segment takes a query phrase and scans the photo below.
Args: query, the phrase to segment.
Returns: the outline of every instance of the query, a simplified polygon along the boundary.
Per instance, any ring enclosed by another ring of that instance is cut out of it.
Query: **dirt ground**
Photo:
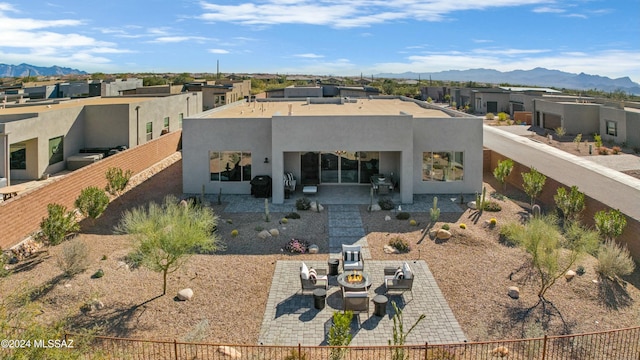
[[[164,171],[150,171],[151,177],[112,202],[104,215],[93,224],[84,222],[78,239],[89,245],[91,262],[88,270],[72,278],[65,278],[55,262],[63,246],[48,247],[35,258],[19,263],[10,277],[0,280],[0,297],[27,291],[42,310],[38,321],[49,322],[66,317],[68,330],[94,329],[98,334],[140,338],[194,340],[221,343],[256,344],[276,260],[327,260],[327,214],[300,211],[301,218],[281,225],[278,220],[286,214],[272,214],[272,221],[266,223],[261,213],[223,213],[223,205],[211,204],[219,216],[218,231],[221,249],[211,255],[195,255],[178,271],[169,275],[167,295],[161,297],[162,275],[143,268],[131,269],[123,260],[131,249],[131,240],[125,235],[114,235],[113,230],[124,210],[153,201],[160,202],[166,194],[181,196],[181,160],[163,165]],[[426,261],[469,340],[483,340],[597,331],[640,325],[640,270],[625,278],[625,285],[598,282],[593,267],[596,260],[587,255],[575,264],[584,266],[587,273],[570,281],[561,279],[548,291],[547,297],[553,305],[527,312],[537,301],[537,278],[526,265],[528,257],[523,250],[501,244],[497,235],[501,226],[510,221],[517,221],[528,213],[519,205],[527,201],[523,194],[511,188],[503,192],[509,199],[491,199],[501,204],[503,210],[493,213],[468,210],[461,214],[442,214],[437,228],[446,222],[450,224],[453,237],[447,241],[435,241],[421,233],[429,221],[429,213],[411,214],[419,226],[411,226],[408,220],[384,221],[385,212],[368,213],[362,206],[361,213],[373,259],[422,259]],[[290,238],[304,239],[319,246],[320,254],[291,254],[282,250]],[[411,251],[403,254],[385,254],[382,247],[395,237],[402,237],[411,245]],[[174,298],[176,292],[186,286],[194,290],[193,300],[182,302]],[[256,237],[259,229],[279,229],[279,236],[262,240]],[[103,309],[82,312],[81,307],[95,299],[105,304]],[[519,286],[521,298],[515,301],[506,295],[508,286]],[[492,178],[485,178],[489,195],[497,185]],[[99,268],[104,270],[104,277],[97,279],[91,277]],[[491,229],[485,222],[493,216],[498,224]],[[238,237],[230,236],[233,229],[238,230]],[[460,229],[460,223],[464,223],[468,229]]]

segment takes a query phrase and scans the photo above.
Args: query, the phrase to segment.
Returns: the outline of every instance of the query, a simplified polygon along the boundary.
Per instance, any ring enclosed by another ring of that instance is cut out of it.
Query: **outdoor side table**
[[[324,309],[325,305],[326,294],[326,290],[322,289],[316,289],[313,291],[314,303],[314,307],[319,310],[320,310]]]
[[[328,267],[329,271],[328,275],[333,276],[334,276],[338,275],[339,265],[339,259],[329,259],[328,262]]]
[[[374,315],[382,317],[384,317],[386,313],[386,307],[388,302],[388,298],[386,296],[382,295],[376,295],[373,299],[374,304],[375,308],[374,311]]]

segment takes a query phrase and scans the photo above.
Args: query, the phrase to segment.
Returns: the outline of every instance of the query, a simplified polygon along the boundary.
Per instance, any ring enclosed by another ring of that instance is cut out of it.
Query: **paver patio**
[[[426,317],[407,338],[406,344],[437,344],[467,341],[465,336],[424,260],[408,261],[415,275],[412,294],[406,291],[403,295],[389,296],[385,317],[374,316],[374,306],[371,302],[369,313],[362,313],[355,316],[352,325],[353,338],[351,345],[355,346],[378,345],[387,345],[387,341],[392,338],[393,326],[393,309],[391,304],[393,300],[403,311],[405,329],[412,325],[423,313]],[[258,342],[265,345],[326,345],[333,312],[342,310],[341,292],[335,276],[330,276],[326,307],[321,310],[315,310],[313,302],[313,295],[307,293],[302,296],[299,275],[300,261],[278,261],[275,269]],[[368,260],[365,265],[365,271],[371,276],[373,285],[369,291],[371,300],[376,294],[384,294],[383,275],[384,267],[401,265],[403,261],[384,261]],[[305,261],[309,267],[328,269],[327,263],[319,261]]]

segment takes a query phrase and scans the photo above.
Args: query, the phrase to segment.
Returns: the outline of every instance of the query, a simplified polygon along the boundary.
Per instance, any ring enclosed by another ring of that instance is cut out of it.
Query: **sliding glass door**
[[[379,173],[379,152],[361,152],[334,151],[330,152],[311,152],[301,153],[301,175],[303,180],[315,179],[319,179],[320,183],[329,184],[368,184],[372,175]]]

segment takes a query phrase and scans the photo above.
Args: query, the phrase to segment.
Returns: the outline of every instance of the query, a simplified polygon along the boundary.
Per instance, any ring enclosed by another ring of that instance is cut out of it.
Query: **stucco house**
[[[165,132],[173,131],[182,127],[182,118],[202,112],[202,102],[200,93],[186,93],[178,95],[151,97],[96,97],[73,100],[50,101],[42,104],[24,104],[0,108],[0,178],[27,180],[39,179],[44,173],[52,174],[65,170],[67,157],[78,154],[82,148],[109,148],[121,146],[131,148],[160,136]]]
[[[240,102],[205,112],[196,117],[185,118],[183,124],[183,192],[188,193],[200,193],[204,187],[205,193],[251,194],[251,180],[257,175],[269,175],[272,179],[272,203],[284,203],[284,173],[293,173],[299,185],[310,183],[317,184],[320,192],[324,186],[371,186],[371,177],[376,174],[384,174],[393,178],[402,203],[413,203],[413,194],[450,194],[473,193],[482,189],[482,119],[477,117],[454,117],[440,108],[413,99],[393,97],[379,98],[355,98],[266,99],[250,102]]]

